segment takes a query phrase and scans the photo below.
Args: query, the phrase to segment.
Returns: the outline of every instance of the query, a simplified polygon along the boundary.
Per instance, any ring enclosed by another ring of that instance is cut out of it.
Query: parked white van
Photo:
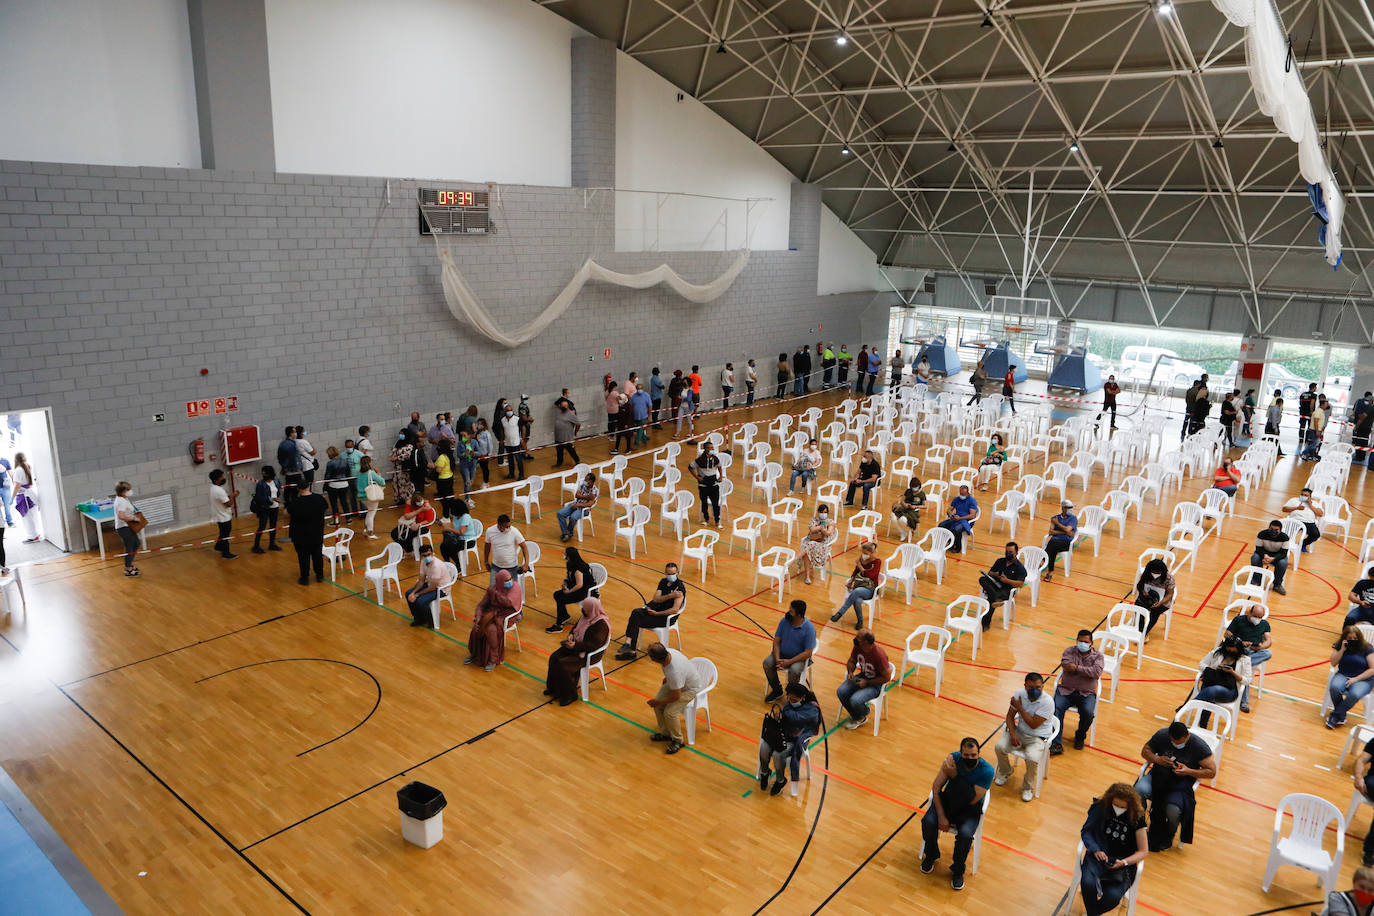
[[[1175,390],[1186,389],[1206,371],[1202,366],[1182,360],[1174,351],[1166,348],[1132,345],[1124,349],[1119,362],[1121,376],[1128,380],[1142,383],[1150,379],[1153,370],[1155,382],[1166,381]],[[1158,369],[1154,367],[1158,359]]]

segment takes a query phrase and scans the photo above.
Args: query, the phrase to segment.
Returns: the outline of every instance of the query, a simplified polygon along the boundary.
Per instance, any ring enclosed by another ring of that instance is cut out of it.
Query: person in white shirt
[[[225,488],[226,478],[222,469],[215,469],[208,474],[211,485],[209,495],[209,501],[211,518],[217,525],[217,538],[213,548],[220,553],[223,559],[233,559],[237,556],[231,552],[229,541],[232,525],[232,499],[230,491]]]
[[[793,465],[788,488],[789,497],[800,479],[803,489],[809,493],[811,482],[816,478],[818,470],[822,462],[822,456],[815,439],[810,439],[805,449],[801,451]]]
[[[484,560],[490,569],[489,585],[495,583],[496,573],[503,568],[509,571],[513,579],[519,583],[521,574],[529,571],[528,549],[525,545],[525,539],[520,531],[513,525],[509,516],[505,514],[498,515],[496,524],[488,528],[485,533]]]
[[[37,498],[36,478],[23,452],[17,452],[14,457],[14,466],[11,473],[15,509],[19,512],[26,534],[25,543],[37,542],[40,538],[39,529],[41,518],[40,505]]]
[[[316,451],[306,438],[305,428],[301,426],[296,426],[296,442],[300,468],[308,491],[315,478],[315,471],[318,466],[318,461],[316,457]]]
[[[747,391],[746,406],[753,406],[757,377],[755,362],[753,359],[749,359],[745,371],[745,379]]]
[[[646,702],[655,711],[657,730],[650,739],[659,742],[667,742],[666,753],[675,755],[684,745],[680,716],[705,685],[700,673],[690,659],[682,652],[665,647],[662,643],[655,642],[648,647],[648,657],[663,668],[664,678],[656,695]]]
[[[370,427],[365,425],[358,428],[358,439],[355,446],[358,451],[365,457],[373,457],[375,462],[375,450],[370,438]]]
[[[507,461],[507,472],[506,479],[514,479],[517,475],[517,468],[519,480],[525,478],[523,451],[519,422],[515,415],[514,405],[507,403],[500,421],[503,434],[501,450]]]
[[[1305,487],[1301,491],[1299,496],[1288,500],[1280,509],[1291,518],[1303,522],[1307,533],[1301,549],[1302,553],[1308,553],[1311,545],[1321,538],[1321,533],[1316,520],[1324,516],[1324,510],[1313,500],[1313,490]]]
[[[730,404],[730,397],[735,385],[734,378],[733,363],[727,363],[721,373],[720,383],[722,388],[723,396],[723,408],[729,408]]]
[[[124,564],[124,576],[129,577],[138,577],[141,573],[134,563],[134,558],[140,546],[139,535],[129,526],[129,522],[137,522],[139,514],[131,500],[132,485],[124,480],[116,484],[113,508],[115,533],[120,537],[125,549]]]
[[[1013,748],[1020,748],[1025,754],[1026,765],[1021,794],[1024,803],[1033,800],[1037,775],[1045,755],[1055,719],[1055,708],[1053,699],[1044,693],[1042,675],[1032,672],[1025,676],[1024,687],[1014,693],[1005,717],[1005,731],[995,746],[997,761],[995,783],[999,786],[1006,784],[1014,771],[1009,755]]]

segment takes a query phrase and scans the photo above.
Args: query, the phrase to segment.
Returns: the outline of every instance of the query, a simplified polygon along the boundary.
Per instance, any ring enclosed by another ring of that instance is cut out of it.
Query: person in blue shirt
[[[283,479],[283,484],[280,502],[288,507],[302,481],[299,453],[296,441],[296,426],[286,426],[284,438],[279,444],[277,450],[277,464]]]
[[[959,752],[946,755],[932,785],[931,804],[922,819],[923,848],[920,869],[925,874],[931,874],[940,855],[938,841],[940,832],[953,832],[956,836],[950,870],[952,889],[963,890],[965,864],[981,819],[983,800],[994,778],[994,768],[981,758],[979,744],[975,738],[965,737],[961,742]]]
[[[784,768],[790,762],[791,779],[795,783],[799,781],[800,762],[808,741],[819,732],[821,725],[821,709],[815,695],[805,686],[799,683],[788,684],[786,692],[787,702],[774,715],[779,721],[783,746],[774,749],[767,739],[761,738],[759,748],[759,784],[761,790],[767,787],[771,767],[776,770],[776,776],[770,791],[773,796],[779,795],[788,780]],[[794,784],[793,795],[798,794]]]
[[[649,387],[651,402],[651,421],[654,429],[662,429],[659,420],[659,411],[662,406],[665,388],[665,384],[662,379],[659,367],[653,367]]]
[[[635,431],[633,444],[637,446],[649,442],[648,424],[652,407],[652,400],[649,394],[644,388],[640,386],[629,399]]]
[[[978,503],[972,495],[968,485],[960,485],[958,495],[952,499],[948,508],[946,520],[940,523],[940,527],[950,531],[954,538],[953,548],[957,552],[962,552],[963,536],[972,534],[972,527],[980,513]]]
[[[1042,581],[1051,581],[1058,555],[1070,550],[1077,535],[1078,519],[1073,512],[1074,504],[1066,499],[1061,501],[1061,513],[1050,518],[1050,530],[1045,543],[1045,548],[1048,558],[1048,566],[1042,576]]]
[[[814,626],[806,617],[807,604],[803,600],[793,599],[774,633],[771,653],[763,659],[763,670],[770,688],[764,702],[774,702],[783,696],[783,690],[778,673],[786,670],[789,685],[798,684],[803,676],[817,645],[817,638]]]

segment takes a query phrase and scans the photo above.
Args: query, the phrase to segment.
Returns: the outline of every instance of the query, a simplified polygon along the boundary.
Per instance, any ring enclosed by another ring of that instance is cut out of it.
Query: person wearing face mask
[[[1280,509],[1291,518],[1302,522],[1307,532],[1301,549],[1303,553],[1309,552],[1311,545],[1322,537],[1317,520],[1324,516],[1324,509],[1314,500],[1313,491],[1309,488],[1304,487],[1298,496],[1287,501]]]
[[[665,566],[665,576],[660,579],[655,592],[646,605],[632,611],[628,620],[622,648],[616,653],[615,660],[633,660],[637,657],[636,648],[639,631],[644,628],[652,629],[666,626],[668,618],[678,613],[685,601],[686,592],[685,585],[678,576],[679,571],[677,563],[668,562]]]
[[[1374,683],[1374,649],[1365,640],[1359,628],[1354,625],[1346,625],[1339,640],[1333,644],[1330,660],[1335,669],[1331,674],[1328,689],[1332,709],[1326,720],[1327,728],[1333,729],[1343,725],[1348,711],[1369,694]]]
[[[799,782],[800,762],[808,741],[820,731],[822,713],[818,700],[807,687],[799,683],[790,683],[786,689],[786,704],[769,714],[779,722],[778,734],[773,737],[780,742],[776,748],[766,737],[761,737],[759,748],[759,768],[758,775],[760,790],[767,788],[771,769],[777,772],[769,795],[777,796],[788,782],[787,768],[794,784],[793,795],[797,794],[795,783]]]
[[[1109,787],[1100,799],[1094,799],[1080,833],[1085,852],[1081,864],[1080,890],[1087,916],[1102,916],[1115,910],[1135,881],[1138,865],[1148,854],[1147,824],[1141,799],[1128,783],[1115,783]]]
[[[269,541],[267,550],[281,551],[281,547],[277,545],[277,529],[279,512],[281,504],[281,494],[273,466],[267,465],[261,469],[262,479],[256,483],[253,496],[250,502],[250,509],[257,516],[258,524],[251,553],[260,554],[265,552],[260,543],[263,532],[267,532]]]
[[[291,542],[297,554],[300,575],[297,583],[307,586],[309,569],[313,565],[316,582],[323,582],[323,545],[325,522],[328,506],[325,496],[312,492],[310,483],[302,483],[299,494],[289,506]]]
[[[1374,758],[1374,737],[1364,745],[1354,764],[1353,771],[1353,780],[1356,791],[1366,800],[1374,799],[1374,767],[1370,766]],[[1372,824],[1363,842],[1362,861],[1363,866],[1374,866],[1374,824]]]
[[[1254,550],[1250,559],[1250,565],[1274,570],[1272,590],[1280,595],[1287,595],[1283,584],[1289,561],[1288,545],[1290,537],[1282,528],[1282,523],[1276,519],[1270,521],[1266,528],[1257,533]]]
[[[420,493],[413,493],[409,499],[407,508],[390,534],[392,540],[401,545],[406,552],[411,552],[416,537],[434,523],[437,516],[436,510],[423,497]],[[292,513],[294,521],[294,509],[288,509]]]
[[[411,627],[431,627],[435,620],[431,606],[438,596],[438,587],[444,580],[445,574],[438,560],[434,557],[432,545],[422,544],[420,550],[420,565],[418,577],[414,585],[404,593],[412,618]]]
[[[589,470],[576,491],[574,499],[558,510],[556,516],[560,529],[560,540],[565,543],[572,538],[584,514],[588,516],[599,498],[596,472]]]
[[[922,483],[918,477],[913,476],[903,494],[892,507],[892,516],[897,522],[905,524],[907,528],[905,540],[910,541],[919,532],[920,515],[924,508],[928,498],[923,489]]]
[[[506,513],[498,516],[496,524],[485,531],[484,560],[489,569],[489,584],[494,583],[498,571],[504,569],[509,572],[518,580],[521,575],[530,571],[529,553],[525,538]]]
[[[1028,573],[1024,566],[1017,557],[1019,546],[1015,541],[1005,544],[1004,555],[994,562],[991,568],[980,576],[979,582],[982,593],[989,603],[989,609],[982,619],[982,629],[986,631],[990,629],[997,606],[1010,598],[1013,592],[1025,584]]]
[[[1371,916],[1374,912],[1374,868],[1367,864],[1357,868],[1353,876],[1353,889],[1349,891],[1333,891],[1328,894],[1325,908],[1321,912],[1320,916]]]
[[[798,562],[802,568],[805,584],[811,584],[813,571],[823,574],[829,565],[831,557],[831,547],[837,536],[837,531],[834,521],[830,518],[828,506],[822,504],[817,507],[816,514],[811,521],[805,535],[801,541]]]
[[[994,779],[994,768],[981,758],[978,741],[970,736],[961,740],[960,750],[945,757],[932,784],[931,803],[922,819],[922,846],[920,867],[923,874],[931,874],[940,855],[938,842],[940,832],[955,833],[955,839],[950,870],[952,887],[956,890],[963,890],[965,864],[981,819],[983,799]]]
[[[504,661],[505,645],[505,628],[510,618],[520,615],[523,605],[523,594],[521,585],[506,569],[500,569],[473,612],[473,625],[469,635],[469,652],[464,661],[465,665],[480,664],[488,673]]]
[[[1056,563],[1060,554],[1071,550],[1077,535],[1078,519],[1073,510],[1075,505],[1065,498],[1061,503],[1061,513],[1050,518],[1050,530],[1044,543],[1044,548],[1047,554],[1048,564],[1042,576],[1042,581],[1052,581]]]
[[[854,629],[863,630],[863,611],[864,603],[873,599],[878,589],[883,561],[877,554],[877,542],[868,541],[861,544],[860,553],[853,571],[845,584],[847,591],[846,597],[838,609],[830,616],[830,622],[838,622],[852,606],[856,614]]]
[[[501,451],[506,460],[507,466],[506,479],[525,479],[524,454],[519,423],[513,405],[506,403],[500,420],[501,432]]]
[[[814,626],[806,617],[806,602],[799,599],[793,599],[776,629],[770,654],[763,659],[763,670],[770,689],[763,700],[768,703],[775,702],[784,695],[778,672],[786,671],[789,685],[799,684],[804,675],[817,645],[817,638]]]
[[[1022,802],[1033,801],[1037,776],[1044,759],[1052,729],[1051,721],[1055,713],[1055,701],[1044,693],[1042,676],[1034,671],[1025,676],[1023,688],[1013,693],[1005,718],[1005,728],[995,747],[997,761],[995,783],[999,786],[1006,785],[1014,770],[1010,755],[1013,749],[1021,749],[1025,756],[1026,764],[1021,791]]]
[[[880,695],[891,674],[891,667],[885,652],[877,643],[873,631],[861,628],[855,635],[851,652],[846,664],[847,671],[846,678],[837,689],[836,694],[841,704],[849,714],[850,720],[845,726],[850,730],[854,730],[866,724],[868,717],[868,702]]]
[[[124,480],[116,485],[113,507],[114,527],[125,549],[124,558],[124,576],[129,577],[138,577],[141,573],[134,564],[134,558],[140,546],[140,540],[137,532],[130,527],[130,523],[140,521],[140,514],[132,502],[132,485]],[[3,554],[3,529],[6,525],[0,525],[0,569],[5,566]]]
[[[804,491],[810,494],[811,482],[815,480],[822,461],[822,456],[815,439],[811,439],[805,448],[799,452],[797,458],[793,464],[788,487],[788,495],[791,496],[799,480]]]
[[[714,524],[718,529],[721,525],[720,514],[720,482],[721,470],[719,457],[715,455],[712,443],[704,442],[696,458],[688,466],[687,471],[697,482],[703,525]],[[714,512],[714,523],[711,517]]]
[[[1267,612],[1265,606],[1257,602],[1251,602],[1245,612],[1240,614],[1227,625],[1226,631],[1228,636],[1233,636],[1241,642],[1242,652],[1248,657],[1252,672],[1271,658],[1272,631],[1266,616]],[[1244,713],[1250,713],[1248,683],[1242,691],[1240,710]]]
[[[1136,597],[1134,603],[1148,611],[1149,619],[1145,632],[1147,638],[1157,622],[1171,607],[1175,596],[1176,584],[1165,560],[1156,558],[1147,562],[1136,585]]]
[[[602,648],[610,640],[610,621],[598,598],[589,595],[580,602],[581,615],[568,636],[549,657],[545,693],[563,706],[571,705],[577,698],[581,671],[586,665],[598,662],[602,656]]]
[[[1196,699],[1221,705],[1237,701],[1240,691],[1248,686],[1252,675],[1251,659],[1244,654],[1241,639],[1229,634],[1218,647],[1200,662],[1198,688],[1195,693]],[[1199,726],[1206,728],[1210,720],[1210,713],[1202,712],[1198,720]]]
[[[1150,802],[1149,851],[1156,852],[1170,849],[1176,831],[1182,827],[1182,842],[1191,844],[1195,802],[1194,787],[1198,779],[1209,779],[1215,776],[1216,768],[1211,749],[1203,739],[1191,733],[1187,725],[1178,720],[1157,731],[1142,748],[1141,755],[1149,767],[1133,786],[1140,797]]]
[[[863,459],[859,464],[856,476],[850,480],[845,497],[845,506],[853,508],[856,491],[862,489],[862,505],[864,509],[868,508],[871,491],[878,484],[882,477],[882,467],[872,451],[865,449]]]
[[[972,536],[973,525],[980,515],[980,509],[968,486],[962,483],[958,491],[958,495],[951,500],[947,510],[947,518],[938,526],[949,531],[954,536],[953,549],[956,553],[962,552],[963,538],[967,535]]]
[[[1078,723],[1073,743],[1075,749],[1082,749],[1094,719],[1100,678],[1105,666],[1105,657],[1092,646],[1093,632],[1082,628],[1077,634],[1075,644],[1064,651],[1061,657],[1061,673],[1054,697],[1054,713],[1060,724],[1060,733],[1049,750],[1052,755],[1063,754],[1064,715],[1070,708],[1077,709]]]

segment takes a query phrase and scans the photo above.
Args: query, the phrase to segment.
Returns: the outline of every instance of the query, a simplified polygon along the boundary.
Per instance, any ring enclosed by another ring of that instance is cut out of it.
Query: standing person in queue
[[[225,486],[227,481],[224,472],[217,468],[208,473],[210,483],[209,498],[211,517],[217,527],[217,538],[214,544],[214,549],[221,554],[223,559],[233,559],[237,556],[231,552],[229,540],[232,528],[233,508],[233,499],[238,492],[227,490]]]
[[[266,550],[281,551],[281,547],[277,545],[277,531],[280,505],[280,490],[273,466],[267,465],[261,469],[262,479],[256,483],[250,509],[257,516],[258,524],[251,552],[257,554],[266,553],[260,544],[262,534],[266,530],[269,540]]]
[[[324,496],[314,493],[309,485],[303,483],[301,492],[289,507],[291,542],[297,554],[299,571],[298,584],[309,585],[309,568],[313,565],[316,582],[323,582],[323,544],[325,521],[328,505]]]

